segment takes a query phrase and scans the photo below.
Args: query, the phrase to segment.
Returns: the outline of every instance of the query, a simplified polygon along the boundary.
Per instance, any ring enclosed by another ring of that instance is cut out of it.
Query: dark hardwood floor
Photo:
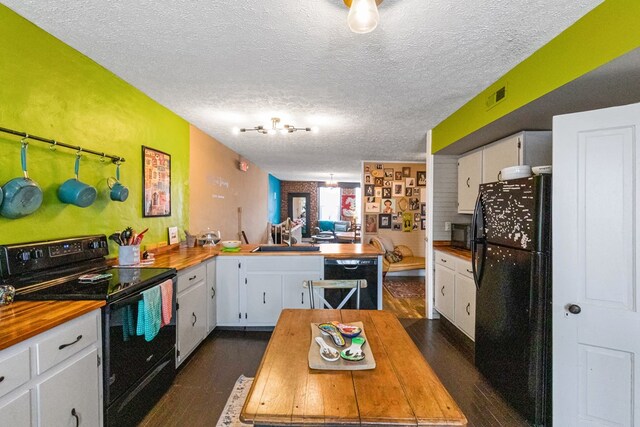
[[[180,369],[172,387],[142,422],[140,426],[215,426],[236,380],[241,375],[254,377],[270,336],[270,332],[238,331],[223,331],[215,330],[202,344]],[[460,337],[442,321],[422,319],[400,319],[403,325],[449,392],[468,418],[469,426],[480,427],[488,426],[523,427],[528,424],[496,394],[475,368],[472,353],[469,346],[460,341]]]

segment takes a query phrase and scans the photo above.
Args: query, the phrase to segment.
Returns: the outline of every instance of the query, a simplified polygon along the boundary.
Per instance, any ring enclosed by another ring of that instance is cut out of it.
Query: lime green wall
[[[640,31],[637,26],[640,21],[640,0],[606,0],[597,7],[513,69],[450,116],[435,127],[432,134],[432,152],[434,153],[467,135],[563,85],[640,46]],[[508,97],[490,110],[486,109],[485,102],[488,96],[506,83]]]
[[[0,218],[0,243],[6,243],[96,233],[109,234],[130,224],[139,231],[146,227],[150,229],[145,238],[146,243],[167,241],[167,226],[188,227],[189,129],[188,123],[93,61],[0,4],[0,59],[0,126],[23,131],[96,150],[123,156],[126,160],[121,169],[121,181],[131,189],[129,199],[123,203],[109,202],[106,179],[115,174],[115,166],[108,162],[102,163],[94,156],[83,156],[79,179],[97,187],[98,199],[91,207],[83,208],[63,204],[57,199],[56,188],[73,174],[74,151],[60,148],[53,153],[44,143],[32,142],[29,146],[29,174],[44,190],[43,206],[33,215],[15,220]],[[149,146],[172,154],[172,217],[142,219],[142,172],[141,145]],[[0,134],[0,182],[4,182],[21,174],[19,162],[19,138]],[[112,245],[109,250],[115,255],[117,249]]]

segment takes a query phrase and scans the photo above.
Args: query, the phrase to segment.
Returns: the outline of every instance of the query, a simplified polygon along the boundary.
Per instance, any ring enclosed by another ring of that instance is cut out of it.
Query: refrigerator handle
[[[479,193],[476,202],[472,218],[471,229],[471,244],[472,266],[472,270],[473,278],[477,288],[479,289],[480,287],[484,266],[484,262],[486,247],[486,242],[484,236],[478,237],[478,233],[479,229],[478,224],[478,219],[482,216],[481,209],[481,193]],[[479,258],[478,249],[480,244],[482,247],[482,256]],[[481,261],[480,268],[477,267],[478,261]]]

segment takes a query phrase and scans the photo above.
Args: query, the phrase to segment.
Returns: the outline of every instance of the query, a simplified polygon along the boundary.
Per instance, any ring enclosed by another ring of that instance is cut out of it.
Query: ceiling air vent
[[[507,94],[506,91],[506,85],[501,87],[487,97],[486,104],[487,110],[488,110],[492,108],[496,105],[501,102],[505,99]]]

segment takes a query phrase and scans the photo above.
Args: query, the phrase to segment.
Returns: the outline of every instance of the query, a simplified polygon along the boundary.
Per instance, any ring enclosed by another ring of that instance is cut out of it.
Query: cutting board
[[[312,369],[327,370],[366,370],[373,369],[377,366],[368,342],[362,322],[349,322],[348,325],[356,326],[362,329],[360,336],[365,338],[366,342],[362,347],[365,357],[362,361],[348,361],[341,358],[334,362],[327,361],[320,356],[320,347],[314,338],[321,336],[328,345],[340,351],[347,348],[351,345],[351,339],[345,337],[346,343],[344,347],[339,347],[334,344],[332,338],[327,335],[323,335],[321,330],[318,327],[318,323],[311,323],[311,341],[308,354],[309,366]]]

